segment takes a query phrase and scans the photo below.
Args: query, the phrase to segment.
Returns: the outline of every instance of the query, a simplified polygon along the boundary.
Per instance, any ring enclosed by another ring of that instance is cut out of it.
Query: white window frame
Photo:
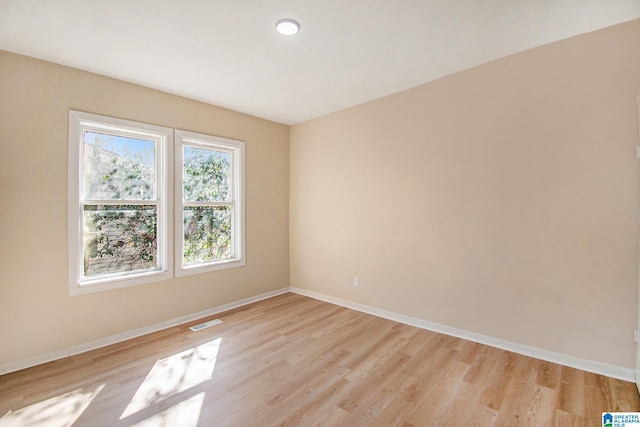
[[[174,217],[176,222],[174,240],[176,244],[175,269],[176,276],[184,276],[214,271],[224,269],[246,266],[245,246],[245,143],[241,141],[180,130],[175,130],[175,158],[176,170],[175,193],[174,197],[175,203]],[[184,231],[183,210],[185,206],[196,205],[184,201],[182,191],[183,169],[183,150],[184,146],[198,147],[231,153],[231,185],[232,225],[232,258],[185,266],[183,262],[184,254]]]
[[[169,128],[71,110],[69,114],[68,202],[68,217],[69,289],[70,295],[79,295],[137,285],[173,278],[173,216],[172,202],[173,189],[173,130]],[[137,138],[144,137],[153,139],[157,145],[155,162],[156,168],[156,201],[149,203],[158,205],[157,253],[159,269],[156,270],[97,278],[85,278],[83,272],[83,170],[83,140],[85,131],[99,131]]]

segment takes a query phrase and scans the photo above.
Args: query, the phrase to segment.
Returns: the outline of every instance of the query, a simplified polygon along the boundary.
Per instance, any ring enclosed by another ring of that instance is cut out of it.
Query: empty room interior
[[[0,426],[433,426],[604,426],[609,415],[640,412],[636,373],[638,324],[640,181],[640,2],[634,0],[507,1],[241,1],[75,1],[1,0],[0,19]]]

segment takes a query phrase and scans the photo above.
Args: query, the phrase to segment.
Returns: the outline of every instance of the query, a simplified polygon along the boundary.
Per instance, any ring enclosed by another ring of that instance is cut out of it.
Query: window
[[[69,232],[70,294],[74,295],[122,287],[170,278],[172,271],[172,216],[171,201],[172,129],[74,111],[70,111],[69,120]]]
[[[176,275],[183,276],[245,265],[244,244],[244,146],[243,142],[96,115],[71,110],[69,114],[69,230],[70,294],[76,295],[173,278],[174,260]],[[172,181],[174,168],[176,172],[176,183]],[[175,165],[174,160],[174,132],[175,136]]]
[[[176,143],[175,159],[178,166],[175,200],[176,235],[175,240],[178,248],[176,259],[176,275],[185,275],[245,265],[244,246],[244,142],[183,131],[175,131]]]

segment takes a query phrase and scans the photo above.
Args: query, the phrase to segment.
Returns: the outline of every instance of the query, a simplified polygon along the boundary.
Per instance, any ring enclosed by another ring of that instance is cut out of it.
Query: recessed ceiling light
[[[286,19],[281,19],[276,22],[276,30],[281,34],[289,36],[297,33],[300,28],[300,24],[296,21],[292,19],[284,18]]]

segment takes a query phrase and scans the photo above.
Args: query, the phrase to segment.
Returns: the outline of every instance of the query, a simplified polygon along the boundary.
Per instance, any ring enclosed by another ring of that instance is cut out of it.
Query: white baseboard
[[[269,298],[289,292],[290,290],[288,287],[244,299],[236,301],[192,314],[183,316],[158,323],[86,343],[73,346],[57,351],[6,364],[0,365],[0,375],[2,375],[60,359],[106,346],[172,327],[236,308]]]
[[[630,382],[635,382],[635,370],[631,369],[554,352],[515,343],[427,321],[407,316],[365,305],[298,288],[291,287],[291,292],[355,310],[401,323],[444,334],[479,343],[520,354],[562,365],[614,378]]]

